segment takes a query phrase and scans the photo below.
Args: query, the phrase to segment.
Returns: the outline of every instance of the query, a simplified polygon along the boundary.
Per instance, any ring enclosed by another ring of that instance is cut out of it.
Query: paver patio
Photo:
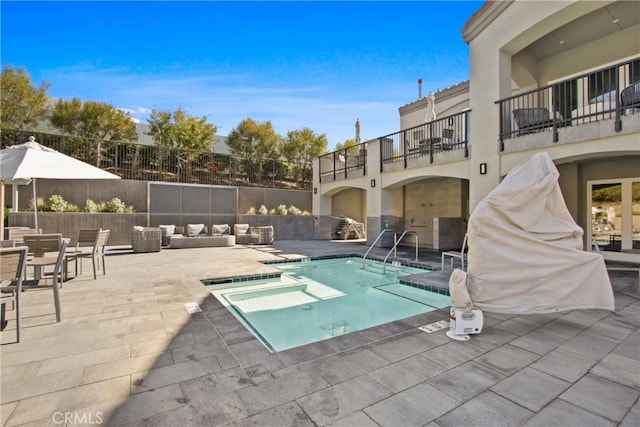
[[[258,261],[342,253],[365,253],[366,245],[320,241],[276,241],[273,246],[187,249],[135,254],[125,248],[112,248],[107,255],[107,274],[95,280],[89,273],[64,283],[61,293],[62,322],[56,324],[51,290],[25,292],[22,341],[16,345],[13,320],[0,335],[1,425],[22,425],[199,426],[301,426],[334,425],[339,426],[560,425],[575,426],[640,426],[640,296],[637,272],[610,272],[616,300],[616,311],[583,310],[546,315],[509,315],[485,312],[484,331],[467,342],[452,341],[441,331],[426,334],[416,327],[448,318],[447,308],[298,348],[272,354],[209,293],[199,280],[247,274],[269,274],[276,268]],[[422,251],[420,261],[440,268],[438,253]],[[203,312],[188,314],[184,304],[197,301]]]

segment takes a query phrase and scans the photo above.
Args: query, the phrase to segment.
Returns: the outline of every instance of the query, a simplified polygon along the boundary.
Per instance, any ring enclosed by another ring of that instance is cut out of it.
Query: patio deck
[[[427,334],[416,327],[448,318],[448,310],[440,310],[279,353],[269,353],[201,284],[200,279],[273,272],[273,268],[258,261],[340,253],[364,253],[366,245],[320,241],[277,241],[266,247],[199,248],[134,254],[129,250],[109,250],[106,276],[87,274],[66,282],[61,290],[62,322],[56,324],[51,291],[32,291],[24,294],[23,341],[14,345],[14,321],[0,335],[1,423],[8,426],[21,425],[99,424],[114,426],[162,425],[301,426],[330,425],[343,426],[554,425],[579,426],[640,426],[640,297],[637,272],[611,271],[617,311],[581,310],[548,315],[508,315],[485,312],[484,332],[465,342],[452,341],[441,331]],[[440,268],[440,254],[423,250],[419,260]],[[187,302],[198,302],[203,312],[191,314],[184,307]]]

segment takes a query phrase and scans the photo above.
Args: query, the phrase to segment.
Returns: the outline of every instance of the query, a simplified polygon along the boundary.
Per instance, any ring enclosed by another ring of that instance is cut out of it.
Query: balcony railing
[[[207,184],[214,185],[250,186],[274,188],[288,188],[310,190],[312,173],[311,164],[293,163],[271,159],[259,160],[209,152],[165,148],[143,144],[98,140],[87,138],[3,129],[0,133],[0,146],[4,148],[27,141],[29,136],[35,136],[37,142],[65,154],[113,173],[124,179]]]
[[[367,151],[367,143],[362,143],[350,147],[339,150],[320,156],[319,161],[320,169],[319,174],[320,182],[334,181],[339,178],[345,178],[357,176],[362,176],[366,175]]]
[[[500,151],[504,151],[506,140],[530,134],[548,133],[554,143],[558,141],[558,129],[568,126],[579,126],[586,123],[614,118],[613,125],[616,132],[621,131],[621,115],[640,112],[640,59],[634,59],[588,73],[497,101],[500,113]]]
[[[469,131],[470,109],[462,112],[419,125],[408,129],[379,138],[381,159],[380,170],[384,171],[384,164],[403,162],[406,169],[408,165],[408,160],[427,156],[430,164],[434,163],[434,156],[440,153],[463,149],[465,158],[469,157]]]

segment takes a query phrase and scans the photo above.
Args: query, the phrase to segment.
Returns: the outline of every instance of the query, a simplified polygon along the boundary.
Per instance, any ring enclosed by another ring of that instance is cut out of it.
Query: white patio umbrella
[[[4,235],[4,183],[27,184],[31,179],[33,190],[35,228],[38,229],[36,178],[57,179],[120,179],[120,177],[47,147],[38,144],[32,135],[28,142],[0,150],[0,201],[3,208],[0,217],[0,235]]]

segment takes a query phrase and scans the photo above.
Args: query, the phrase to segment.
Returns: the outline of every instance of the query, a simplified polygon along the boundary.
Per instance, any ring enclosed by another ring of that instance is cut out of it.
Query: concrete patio
[[[25,292],[22,341],[15,344],[14,320],[1,335],[1,425],[219,426],[459,426],[463,425],[498,426],[636,426],[640,425],[640,297],[637,272],[610,272],[615,294],[616,312],[585,310],[546,315],[515,316],[485,312],[485,330],[464,343],[450,340],[443,331],[424,333],[417,327],[448,318],[448,309],[439,310],[283,352],[271,353],[202,286],[201,279],[274,272],[274,268],[258,261],[342,253],[365,253],[366,245],[320,241],[277,241],[269,247],[198,248],[134,254],[127,248],[112,248],[107,255],[107,273],[94,280],[87,263],[84,275],[66,282],[61,290],[62,322],[56,324],[51,290]],[[422,251],[420,260],[440,269],[439,253]],[[189,314],[184,305],[196,301],[203,312]]]

